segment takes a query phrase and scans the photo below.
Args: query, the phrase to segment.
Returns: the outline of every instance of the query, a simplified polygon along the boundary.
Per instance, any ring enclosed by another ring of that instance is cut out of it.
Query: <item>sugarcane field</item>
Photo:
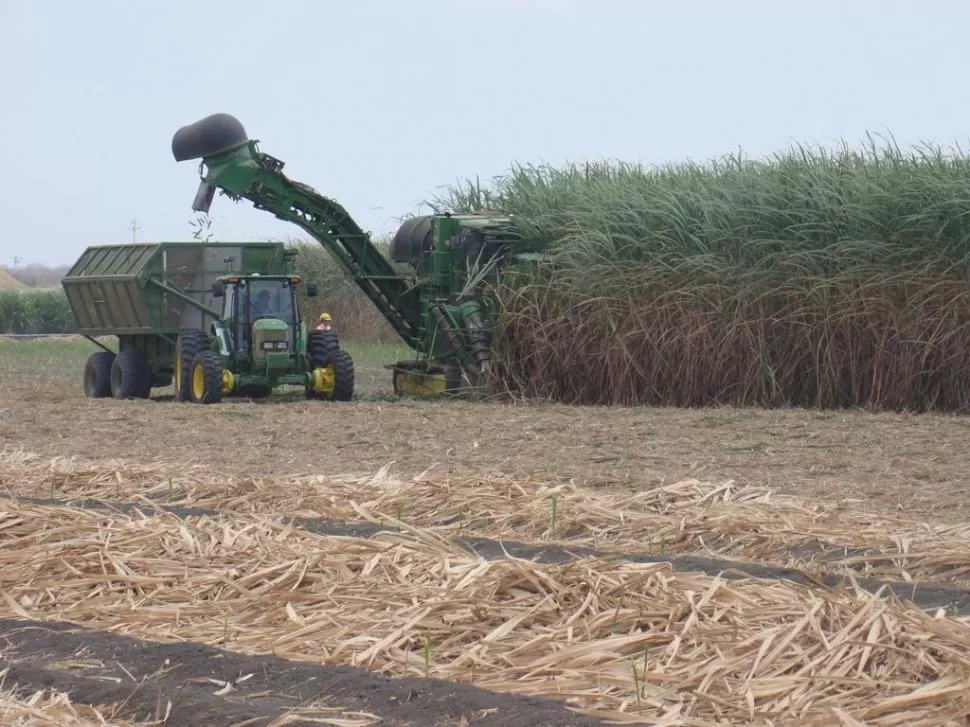
[[[490,4],[487,14],[441,0],[394,5],[290,3],[285,14],[236,3],[232,11],[178,1],[154,8],[103,1],[46,15],[32,5],[0,8],[11,97],[26,99],[0,121],[8,146],[0,258],[0,725],[15,727],[595,727],[618,724],[657,727],[953,727],[970,724],[970,159],[962,146],[965,9],[856,4],[791,7],[612,5],[575,0]],[[198,38],[176,47],[190,22]]]

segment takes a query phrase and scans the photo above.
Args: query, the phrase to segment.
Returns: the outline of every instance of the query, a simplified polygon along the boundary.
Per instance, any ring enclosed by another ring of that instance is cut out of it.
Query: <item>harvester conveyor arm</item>
[[[421,307],[418,293],[406,276],[399,274],[372,241],[340,204],[320,194],[310,186],[290,180],[282,172],[283,162],[258,150],[258,141],[249,139],[238,119],[224,114],[217,114],[180,129],[173,138],[172,149],[175,160],[201,159],[206,169],[193,205],[195,211],[208,212],[217,189],[236,201],[241,198],[249,199],[256,208],[272,212],[276,217],[298,225],[328,249],[409,346],[420,346]]]

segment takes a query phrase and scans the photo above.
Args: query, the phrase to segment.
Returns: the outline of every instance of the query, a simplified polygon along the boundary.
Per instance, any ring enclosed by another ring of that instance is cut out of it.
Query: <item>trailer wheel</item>
[[[127,399],[131,398],[146,399],[150,397],[152,379],[150,370],[143,354],[137,351],[126,351],[117,354],[112,362],[110,378],[111,395],[117,399]]]
[[[221,402],[223,389],[223,364],[219,356],[214,351],[204,350],[196,355],[191,366],[190,392],[192,401],[196,403],[209,404]]]
[[[106,398],[112,396],[111,385],[111,368],[116,355],[112,352],[104,351],[99,351],[92,354],[86,362],[83,381],[86,398]]]
[[[208,337],[205,332],[196,330],[189,330],[180,333],[176,342],[176,347],[173,380],[176,401],[191,401],[191,380],[193,363],[200,352],[208,348]]]

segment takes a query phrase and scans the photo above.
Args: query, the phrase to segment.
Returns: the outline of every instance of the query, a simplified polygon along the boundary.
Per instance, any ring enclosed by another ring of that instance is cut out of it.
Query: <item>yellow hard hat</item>
[[[329,322],[332,320],[330,314],[325,312],[320,314],[319,320],[322,321]]]

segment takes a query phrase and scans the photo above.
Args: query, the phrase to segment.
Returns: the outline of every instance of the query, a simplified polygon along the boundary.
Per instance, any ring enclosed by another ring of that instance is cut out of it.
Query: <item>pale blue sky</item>
[[[287,161],[286,173],[341,201],[367,230],[387,233],[442,186],[461,178],[502,174],[512,163],[610,158],[655,163],[687,159],[704,160],[740,148],[750,155],[768,154],[795,141],[860,143],[866,131],[892,132],[904,145],[924,140],[965,145],[970,137],[970,106],[966,99],[970,66],[970,5],[961,2],[759,1],[540,0],[464,2],[458,0],[231,2],[107,0],[0,0],[0,56],[5,94],[0,130],[4,144],[0,215],[3,219],[0,262],[71,263],[88,244],[128,242],[130,220],[137,218],[139,240],[191,239],[197,162],[175,163],[169,145],[175,129],[216,111],[235,114],[264,150]],[[295,238],[301,231],[245,204],[215,199],[213,230],[219,239]]]

